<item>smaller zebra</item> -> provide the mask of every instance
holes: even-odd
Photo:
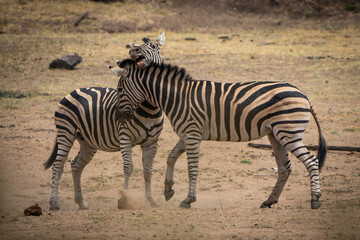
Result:
[[[117,120],[117,103],[118,101],[117,90],[112,88],[91,87],[76,89],[62,99],[55,114],[56,135],[56,139],[52,154],[44,164],[45,169],[52,167],[52,191],[50,199],[50,210],[59,210],[58,191],[58,187],[66,159],[76,139],[80,144],[80,150],[71,164],[75,196],[75,202],[79,205],[79,209],[87,209],[88,207],[84,199],[81,183],[81,175],[85,166],[90,162],[97,151],[116,152],[121,151],[124,162],[124,188],[128,190],[129,179],[133,169],[133,165],[131,152],[131,148],[136,145],[141,145],[143,156],[143,171],[145,183],[145,194],[152,207],[158,206],[152,197],[151,188],[152,165],[157,149],[157,141],[163,127],[163,115],[161,109],[153,106],[145,101],[136,112],[134,119],[126,124],[120,124]],[[165,36],[163,32],[154,43],[149,38],[144,38],[144,45],[135,45],[128,53],[138,62],[142,62],[140,66],[144,67],[153,61],[160,64],[162,61],[159,50],[161,46],[165,43]]]

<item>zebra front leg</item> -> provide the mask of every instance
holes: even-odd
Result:
[[[156,154],[157,150],[157,140],[149,145],[143,146],[142,147],[141,145],[143,154],[142,158],[143,166],[143,171],[145,183],[145,193],[147,198],[149,202],[152,207],[159,207],[159,206],[154,200],[152,196],[152,192],[151,188],[152,182],[151,184],[152,174],[152,170],[154,158]]]
[[[167,160],[167,167],[165,181],[165,186],[164,191],[165,199],[166,201],[170,200],[173,196],[175,192],[172,188],[173,184],[174,184],[173,177],[175,164],[177,160],[185,151],[185,145],[184,141],[180,139],[170,153]]]
[[[201,137],[191,136],[186,138],[185,142],[187,157],[188,165],[189,187],[188,195],[185,200],[180,203],[180,207],[183,208],[190,208],[192,203],[196,201],[196,185],[198,174],[198,167],[199,159],[200,145]]]
[[[122,139],[121,138],[120,145],[120,149],[123,159],[123,165],[124,177],[124,181],[123,188],[126,190],[128,190],[129,186],[129,180],[133,170],[133,164],[131,152],[132,147],[131,140],[125,141]]]
[[[271,204],[272,205],[277,203],[281,193],[292,171],[292,169],[287,150],[276,140],[272,132],[268,136],[269,139],[273,149],[276,161],[278,168],[278,178],[276,183],[268,199],[261,204],[260,208],[271,208]]]
[[[88,209],[88,207],[84,199],[81,183],[81,177],[83,170],[85,167],[92,159],[97,150],[93,148],[84,142],[80,142],[80,150],[75,158],[71,163],[72,174],[73,178],[74,185],[75,199],[75,204],[76,202],[79,206],[79,210]]]

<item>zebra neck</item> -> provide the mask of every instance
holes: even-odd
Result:
[[[187,102],[187,97],[189,88],[192,82],[190,77],[187,75],[183,69],[162,67],[163,66],[153,66],[141,76],[142,82],[140,88],[142,88],[147,99],[152,104],[157,106],[162,109],[169,118],[172,118],[172,112],[177,112],[185,107],[184,102]]]

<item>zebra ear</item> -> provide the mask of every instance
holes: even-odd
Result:
[[[165,44],[166,36],[165,38],[165,34],[166,33],[162,32],[157,39],[156,42],[161,46]]]
[[[108,67],[116,76],[120,77],[123,71],[124,70],[118,69],[120,68],[115,68],[112,66],[108,65]]]

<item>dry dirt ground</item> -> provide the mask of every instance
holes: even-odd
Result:
[[[167,121],[161,135],[153,171],[153,195],[160,207],[151,209],[145,200],[140,147],[133,147],[135,169],[130,181],[130,190],[128,194],[129,210],[118,210],[117,205],[123,180],[121,153],[98,152],[83,173],[82,182],[86,199],[91,209],[79,211],[74,201],[73,187],[70,164],[66,163],[59,190],[60,210],[55,212],[48,211],[51,186],[51,170],[44,171],[42,165],[50,155],[55,137],[53,115],[61,98],[77,87],[102,86],[116,87],[117,80],[105,66],[128,56],[125,45],[146,36],[153,38],[168,28],[159,28],[154,31],[146,32],[110,34],[105,32],[79,33],[65,30],[61,32],[51,31],[37,32],[33,34],[18,34],[8,33],[0,35],[0,200],[0,239],[7,239],[360,239],[360,152],[329,151],[324,169],[321,175],[322,205],[318,210],[310,210],[310,190],[308,173],[302,163],[291,156],[293,171],[278,203],[272,209],[259,209],[260,205],[269,195],[276,180],[275,161],[270,151],[248,147],[246,143],[202,142],[198,182],[197,202],[193,203],[191,209],[179,209],[178,205],[186,197],[188,185],[186,159],[183,155],[178,161],[175,172],[175,197],[168,202],[164,201],[163,190],[167,156],[178,139]],[[166,31],[167,41],[162,50],[165,60],[183,67],[196,79],[206,79],[225,82],[241,82],[259,80],[288,81],[304,91],[312,102],[329,145],[360,147],[360,32],[357,21],[342,19],[340,25],[329,25],[319,21],[299,21],[291,26],[264,24],[263,20],[255,21],[250,29],[242,27],[232,31],[224,31],[230,38],[224,40],[221,28],[214,33],[199,33],[193,30],[183,33]],[[77,51],[84,61],[73,71],[47,69],[51,59]],[[315,124],[312,120],[304,137],[306,144],[317,144],[318,133]],[[40,217],[24,216],[23,210],[37,202],[44,210]],[[74,158],[80,146],[76,143],[69,157],[69,161]],[[265,137],[255,143],[269,143]],[[190,37],[196,41],[185,41]]]

